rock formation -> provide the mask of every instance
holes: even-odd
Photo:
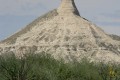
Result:
[[[81,17],[75,5],[74,0],[62,0],[60,7],[52,11],[51,11],[44,15],[40,17],[28,25],[23,29],[15,34],[4,40],[0,42],[0,53],[2,54],[8,52],[15,52],[17,56],[20,56],[24,54],[25,53],[34,52],[36,53],[43,52],[43,51],[47,53],[52,55],[55,59],[63,59],[66,61],[71,61],[76,60],[78,61],[83,58],[86,57],[92,61],[96,61],[97,62],[101,61],[108,62],[119,62],[120,64],[120,40],[115,40],[113,39],[101,29],[91,22]]]

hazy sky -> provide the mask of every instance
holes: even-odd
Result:
[[[38,17],[49,11],[58,7],[60,3],[61,0],[0,0],[0,40],[1,40],[7,37],[16,32],[22,28],[26,25],[31,22]],[[82,17],[84,17],[99,26],[103,29],[108,33],[120,35],[120,0],[75,0],[77,6],[80,13]]]

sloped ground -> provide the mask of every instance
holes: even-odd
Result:
[[[57,13],[56,9],[52,11],[51,11],[44,15],[38,18],[31,23],[29,24],[23,29],[15,34],[0,42],[1,43],[14,44],[15,44],[17,38],[23,34],[24,34],[31,30],[31,28],[34,28],[32,27],[38,24],[38,23],[46,20],[47,18],[47,20],[53,18],[55,15],[56,17],[58,13]]]

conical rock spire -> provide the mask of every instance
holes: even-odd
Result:
[[[58,13],[61,15],[71,15],[69,14],[79,15],[80,16],[79,12],[76,7],[74,0],[62,0],[60,7],[58,9]]]
[[[63,59],[66,61],[72,61],[74,60],[81,61],[79,60],[85,57],[88,58],[93,61],[100,62],[100,61],[107,62],[119,62],[120,64],[120,43],[119,39],[118,41],[113,39],[101,29],[94,24],[87,20],[79,16],[79,13],[75,5],[74,0],[62,0],[62,2],[59,8],[52,11],[40,17],[28,25],[23,29],[10,37],[0,42],[0,54],[2,54],[8,52],[12,52],[16,53],[17,56],[21,56],[25,53],[33,52],[31,53],[39,53],[44,51],[45,52],[50,54],[56,59]]]

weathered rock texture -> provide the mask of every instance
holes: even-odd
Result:
[[[4,40],[0,42],[0,53],[2,54],[6,52],[15,52],[17,56],[20,56],[27,52],[27,53],[32,52],[36,52],[36,53],[44,51],[45,52],[50,54],[55,57],[53,58],[59,59],[63,59],[66,61],[78,60],[78,61],[84,57],[86,57],[93,61],[100,62],[98,61],[111,62],[119,62],[120,64],[120,40],[114,40],[101,29],[94,24],[87,20],[81,17],[75,5],[74,0],[62,0],[62,2],[59,8],[52,11],[40,17],[28,25],[23,29],[15,34]]]

